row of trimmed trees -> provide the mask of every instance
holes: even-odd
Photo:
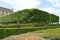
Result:
[[[47,12],[37,9],[23,9],[25,10],[21,10],[13,13],[12,14],[1,17],[0,18],[0,23],[19,23],[17,24],[22,23],[35,23],[48,24],[52,23],[59,22],[59,16],[53,15],[55,14],[50,14]]]

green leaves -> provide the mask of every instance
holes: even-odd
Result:
[[[0,18],[0,23],[18,23],[16,22],[23,23],[44,23],[44,24],[48,23],[59,22],[59,16],[53,15],[55,14],[50,14],[47,12],[37,9],[23,9],[25,10],[18,11],[5,16],[1,17]]]
[[[59,22],[59,16],[53,15],[55,14],[50,14],[50,21],[51,23],[58,22]]]

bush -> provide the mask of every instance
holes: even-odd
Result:
[[[60,38],[54,37],[55,38],[51,38],[51,40],[60,40]]]

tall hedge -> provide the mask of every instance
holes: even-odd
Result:
[[[0,23],[42,23],[46,24],[49,23],[47,24],[55,22],[59,22],[59,16],[53,15],[55,14],[50,14],[47,12],[37,9],[23,9],[25,10],[21,10],[10,14],[2,17],[0,17]]]

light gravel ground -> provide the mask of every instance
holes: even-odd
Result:
[[[43,34],[44,33],[37,34],[39,33],[28,33],[24,34],[14,35],[1,39],[2,40],[46,40],[43,38],[39,36]]]

